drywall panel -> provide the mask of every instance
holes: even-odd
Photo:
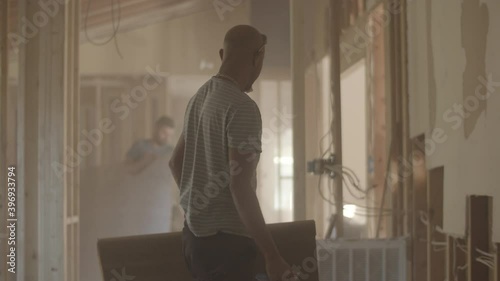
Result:
[[[488,0],[481,6],[464,7],[464,11],[471,11],[475,15],[474,30],[468,27],[471,23],[470,16],[463,21],[463,26],[467,28],[466,34],[470,40],[485,41],[486,49],[482,50],[482,42],[477,44],[479,54],[470,51],[466,54],[467,59],[473,59],[483,52],[481,59],[485,60],[484,69],[468,78],[475,83],[473,85],[475,93],[471,95],[468,91],[463,94],[467,97],[462,102],[466,108],[468,103],[471,109],[471,117],[464,120],[464,128],[461,132],[460,155],[458,175],[462,188],[468,194],[493,196],[493,241],[500,242],[500,174],[497,169],[500,165],[500,68],[499,53],[500,47],[500,18],[492,16],[500,14],[500,2],[496,0]],[[471,107],[472,103],[477,102],[481,105],[481,96],[485,97],[485,107]],[[487,30],[487,36],[475,36]],[[451,215],[452,209],[450,204],[449,211]],[[470,0],[464,2],[479,2]]]
[[[461,14],[460,2],[448,0],[437,3],[426,2],[430,9],[425,9],[432,14],[429,18],[431,27],[424,36],[433,42],[429,51],[433,53],[434,79],[436,87],[436,98],[433,106],[436,111],[433,128],[428,127],[425,131],[426,139],[425,151],[427,158],[426,164],[428,169],[444,165],[444,226],[447,232],[461,235],[465,233],[465,224],[466,220],[465,211],[466,196],[457,175],[459,168],[459,157],[461,133],[460,128],[450,124],[448,113],[461,99],[462,85],[462,78],[465,62],[461,46],[460,24]],[[455,209],[457,205],[461,207],[450,212],[451,207]],[[425,66],[427,72],[430,66]]]
[[[494,197],[493,208],[493,241],[500,241],[500,176],[497,169],[500,165],[500,129],[498,125],[500,121],[500,63],[498,59],[500,47],[500,38],[494,35],[500,33],[500,19],[491,15],[500,13],[500,2],[493,0],[482,1],[476,0],[466,0],[462,1],[445,0],[441,1],[410,1],[409,6],[409,74],[410,116],[411,136],[424,132],[426,136],[425,146],[428,169],[444,165],[444,228],[447,233],[465,235],[466,218],[466,195],[488,195]],[[433,89],[432,80],[435,81],[435,96],[431,93]],[[427,45],[429,39],[432,43]],[[430,28],[425,27],[430,23]]]

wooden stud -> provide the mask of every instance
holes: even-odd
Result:
[[[447,235],[446,238],[447,245],[446,250],[446,280],[455,280],[456,270],[456,253],[457,249],[455,245],[456,241],[454,237]]]
[[[397,237],[403,235],[404,225],[404,208],[405,196],[404,198],[402,171],[403,150],[402,120],[402,90],[401,75],[403,67],[401,53],[401,36],[400,27],[401,21],[400,14],[394,14],[391,21],[387,27],[388,33],[387,39],[389,44],[386,50],[389,59],[388,84],[390,108],[390,114],[392,123],[391,130],[391,141],[393,146],[394,152],[391,160],[394,164],[396,174],[398,175],[397,180],[394,184],[393,201],[394,214],[393,219],[393,237]],[[387,8],[395,0],[389,0],[384,3],[384,8]]]
[[[38,223],[40,183],[38,156],[40,148],[38,132],[38,124],[39,106],[41,96],[38,81],[43,79],[38,77],[40,64],[39,53],[40,35],[39,33],[24,44],[20,46],[19,79],[19,100],[21,109],[19,111],[22,116],[19,121],[20,129],[22,136],[20,146],[22,146],[18,155],[23,160],[19,162],[19,171],[23,176],[18,183],[18,190],[21,194],[25,194],[24,200],[20,201],[24,204],[22,219],[24,222],[20,240],[24,243],[18,248],[21,252],[19,256],[20,266],[23,270],[18,273],[21,280],[35,280],[39,279],[39,260],[40,256],[39,247],[39,232]],[[35,1],[26,1],[20,1],[21,11],[21,17],[31,18],[37,11]],[[62,237],[58,235],[58,237],[62,242]],[[57,215],[62,218],[62,213]]]
[[[468,253],[467,257],[469,266],[468,277],[468,281],[485,280],[485,281],[490,280],[491,271],[487,266],[477,261],[477,258],[482,255],[478,252],[478,249],[486,252],[490,252],[491,230],[491,211],[492,203],[491,205],[492,198],[487,196],[473,196],[468,197],[469,203],[468,228],[469,233],[468,238]]]
[[[468,267],[462,268],[459,267],[466,266],[467,260],[467,256],[466,252],[461,249],[458,245],[462,245],[466,248],[467,247],[467,243],[466,239],[461,238],[457,238],[459,239],[456,239],[457,244],[455,244],[457,248],[456,254],[457,253],[456,263],[457,269],[456,273],[457,277],[457,281],[466,281],[467,279],[467,273],[470,269]]]
[[[351,24],[355,23],[358,18],[359,14],[359,5],[358,0],[351,0],[350,13],[350,20]]]
[[[304,39],[304,8],[305,2],[301,0],[291,0],[290,7],[291,20],[290,24],[292,45],[291,46],[292,89],[293,111],[294,116],[293,123],[293,140],[294,170],[294,220],[304,220],[306,217],[306,178],[306,157],[305,150],[306,146],[305,125],[305,65],[304,56],[305,52]]]
[[[500,281],[500,243],[496,243],[496,268],[495,272],[496,276],[496,281]]]
[[[386,123],[386,108],[385,97],[386,93],[385,84],[385,74],[386,70],[385,59],[385,43],[384,45],[385,30],[382,30],[374,39],[371,52],[373,57],[373,97],[374,103],[373,120],[373,133],[374,137],[373,144],[374,149],[373,153],[374,157],[374,179],[373,181],[375,189],[375,202],[381,202],[385,181],[385,176],[387,172],[387,158],[386,139],[387,139],[385,127]],[[388,237],[387,222],[388,217],[383,217],[382,220],[380,232],[382,237]],[[383,10],[382,6],[372,12],[371,13],[370,17],[372,17]]]
[[[413,146],[412,162],[413,172],[413,208],[411,213],[413,222],[413,231],[412,235],[413,239],[411,250],[413,258],[412,275],[414,281],[427,280],[427,239],[427,226],[421,221],[420,216],[422,212],[426,213],[428,208],[427,205],[427,171],[425,161],[425,155],[424,148],[420,144],[424,142],[426,136],[422,135],[414,139]]]
[[[336,13],[341,17],[339,18],[340,30],[347,29],[350,25],[350,0],[346,0],[348,1],[338,1],[336,2],[340,2],[338,8],[335,10],[339,11]]]
[[[457,252],[461,250],[456,246],[457,240],[457,238],[453,236],[447,234],[446,239],[447,243],[446,252],[446,280],[450,280],[455,281],[456,279],[458,265],[457,264]]]
[[[2,219],[0,222],[0,235],[1,239],[0,246],[0,254],[7,255],[8,244],[7,243],[7,226],[5,218],[7,217],[7,185],[5,184],[7,181],[7,165],[14,163],[9,163],[7,153],[8,153],[7,146],[8,138],[6,133],[8,124],[8,99],[7,85],[8,81],[8,40],[7,36],[8,32],[8,21],[9,1],[1,1],[0,6],[0,132],[0,181],[1,185],[0,192],[0,212]],[[8,265],[4,261],[0,267],[0,280],[6,280],[8,275],[7,272]]]
[[[429,256],[428,261],[428,280],[445,280],[446,274],[445,266],[446,260],[446,252],[440,249],[445,246],[436,246],[432,243],[446,242],[446,236],[438,230],[443,230],[443,208],[444,196],[443,192],[444,184],[444,167],[438,167],[429,171],[429,179],[427,197],[428,195],[428,217],[429,223],[427,241],[428,239],[428,252]]]
[[[407,92],[403,89],[402,78],[404,63],[402,55],[402,42],[403,40],[401,36],[401,14],[394,14],[394,29],[395,37],[394,48],[397,49],[394,65],[397,74],[396,79],[397,82],[395,91],[396,99],[397,128],[398,140],[399,143],[397,160],[399,180],[398,184],[399,200],[399,206],[400,212],[398,218],[398,224],[399,236],[405,235],[405,224],[406,222],[405,217],[406,195],[404,188],[404,184],[405,180],[403,163],[405,155],[403,149],[404,142],[410,135],[404,135],[403,130],[404,123],[403,110],[404,105],[403,102],[403,95]]]
[[[24,195],[21,208],[23,212],[21,234],[20,262],[22,267],[20,280],[59,281],[74,281],[78,272],[76,268],[78,249],[78,228],[74,226],[78,207],[76,203],[77,192],[75,188],[79,180],[77,172],[78,168],[77,156],[78,126],[78,51],[79,21],[78,12],[79,0],[60,4],[58,13],[48,16],[47,24],[39,28],[35,36],[29,39],[27,43],[20,47],[20,65],[18,125],[19,132],[18,139],[23,141],[18,152],[19,165],[23,178],[20,182],[19,193]],[[35,0],[20,1],[21,16],[30,19],[44,12]]]
[[[18,64],[19,66],[18,88],[17,92],[16,121],[17,130],[16,135],[17,144],[16,149],[17,170],[19,174],[24,175],[17,178],[17,193],[23,195],[18,202],[18,214],[19,220],[26,221],[28,211],[25,206],[28,205],[31,198],[25,198],[24,194],[26,194],[25,167],[25,150],[26,136],[25,132],[26,126],[25,117],[26,105],[25,107],[26,93],[29,88],[26,82],[26,73],[24,70],[28,52],[26,44],[22,44],[19,48]],[[25,280],[27,268],[26,250],[30,244],[23,241],[26,241],[26,222],[19,225],[17,236],[17,238],[22,244],[18,245],[18,265],[21,270],[17,274],[17,280]],[[18,13],[19,17],[27,15],[27,4],[25,0],[17,2],[18,6]],[[37,38],[33,38],[30,40],[37,40]]]
[[[79,60],[79,39],[80,29],[79,20],[80,16],[79,1],[71,1],[66,4],[66,22],[67,26],[65,35],[67,44],[66,50],[67,54],[65,64],[66,95],[67,97],[65,107],[65,125],[66,135],[65,146],[71,147],[73,151],[78,151],[79,147],[80,133],[79,123],[80,115],[79,74],[78,70]],[[67,239],[65,245],[65,280],[70,281],[75,281],[79,279],[79,197],[80,168],[78,164],[76,167],[71,167],[71,171],[67,174],[67,180],[65,184],[65,197],[67,209],[65,211],[65,239]]]
[[[408,49],[407,42],[407,22],[406,1],[401,1],[400,26],[400,39],[401,53],[400,57],[401,98],[401,111],[402,123],[401,127],[402,137],[402,161],[401,174],[403,178],[403,183],[402,181],[404,196],[404,210],[407,212],[413,208],[412,199],[412,178],[413,174],[411,169],[411,154],[412,148],[410,136],[409,107],[408,78],[408,62],[407,53]],[[408,213],[404,213],[404,222],[403,233],[406,235],[412,233],[412,221]]]
[[[466,240],[458,237],[448,236],[447,239],[448,243],[447,252],[447,260],[446,264],[447,276],[447,280],[454,281],[466,281],[467,277],[467,261],[466,254],[464,251],[466,246]]]
[[[358,15],[363,15],[365,12],[366,7],[365,6],[365,0],[357,0],[358,10]]]
[[[339,14],[341,10],[341,1],[335,0],[330,0],[330,7],[331,11],[330,36],[331,49],[330,56],[330,76],[331,92],[333,103],[333,121],[331,130],[335,151],[335,164],[341,166],[343,162],[342,153],[342,138],[341,105],[341,81],[340,58],[340,39],[341,27]],[[344,233],[343,200],[343,184],[342,177],[335,177],[335,201],[337,218],[336,221],[336,229],[337,237],[343,237]],[[349,1],[343,1],[344,5]]]

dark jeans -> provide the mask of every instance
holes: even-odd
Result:
[[[199,281],[246,281],[255,280],[254,266],[257,253],[257,249],[253,239],[241,236],[222,233],[207,237],[196,237],[185,224],[183,231],[183,250],[185,259],[189,270],[194,280]]]

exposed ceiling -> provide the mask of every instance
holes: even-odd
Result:
[[[213,8],[212,1],[208,0],[80,0],[81,6],[81,28],[82,32],[86,28],[88,33],[94,37],[107,36],[113,32],[113,16],[115,20],[114,23],[116,28],[119,19],[119,28],[118,33],[158,22],[208,10]],[[25,19],[19,23],[19,0],[9,0],[9,28],[10,32],[16,33],[19,28],[19,24],[26,25]],[[44,2],[57,6],[59,1],[48,1],[32,2],[38,4]],[[27,21],[32,23],[33,19],[28,18]],[[50,9],[54,9],[52,5]]]
[[[88,33],[94,37],[107,36],[113,32],[113,13],[115,18],[115,24],[117,23],[118,15],[120,15],[120,23],[119,32],[126,31],[163,21],[180,17],[208,10],[213,8],[211,0],[81,0],[81,24],[82,32],[86,27]],[[85,37],[82,37],[82,41],[85,41]],[[112,8],[114,2],[114,9]]]

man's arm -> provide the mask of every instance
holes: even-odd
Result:
[[[278,252],[273,240],[266,226],[264,218],[255,192],[256,178],[256,169],[258,162],[258,157],[256,153],[246,154],[241,154],[234,148],[229,148],[229,157],[231,166],[237,167],[231,176],[230,186],[234,202],[243,223],[246,227],[250,234],[255,240],[260,250],[264,256],[271,256],[277,254]]]
[[[146,153],[138,160],[134,161],[132,158],[128,157],[127,158],[125,162],[125,166],[128,173],[133,174],[137,174],[141,172],[153,162],[156,158],[156,156],[152,153]]]
[[[248,101],[237,106],[229,116],[229,122],[227,126],[228,152],[229,164],[231,168],[230,183],[230,188],[234,202],[242,222],[249,233],[254,239],[261,252],[266,259],[272,259],[279,254],[272,238],[266,226],[256,194],[256,172],[261,150],[261,142],[262,122],[259,109],[254,102]],[[255,140],[251,144],[249,140]]]
[[[270,281],[283,281],[285,276],[291,273],[291,269],[281,256],[267,227],[260,207],[256,193],[256,170],[259,159],[259,154],[254,152],[242,154],[235,148],[229,148],[229,154],[230,166],[236,167],[231,176],[230,187],[236,208],[244,225],[249,233],[254,239],[266,262],[266,265]]]
[[[180,187],[180,182],[182,174],[182,169],[184,156],[185,144],[184,133],[182,133],[175,147],[170,160],[169,162],[169,166],[171,170],[172,174],[173,177],[178,187],[179,185]]]

